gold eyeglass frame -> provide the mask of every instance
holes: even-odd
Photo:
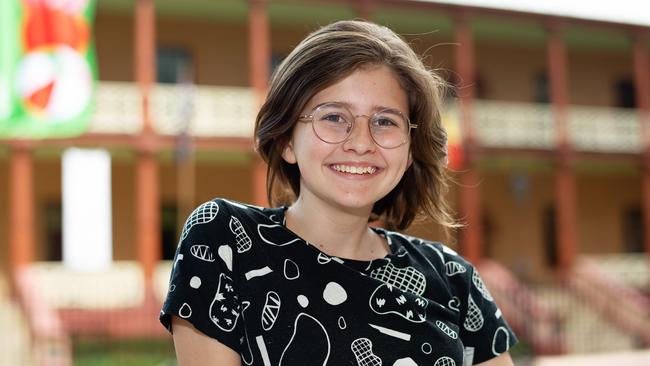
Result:
[[[378,111],[369,116],[362,114],[357,115],[353,114],[347,106],[341,103],[333,102],[325,102],[314,107],[310,114],[303,115],[299,116],[299,121],[307,123],[312,122],[312,130],[315,136],[322,141],[329,144],[340,144],[346,142],[350,137],[355,126],[357,117],[367,117],[369,122],[377,115],[385,111],[389,111],[402,117],[407,122],[407,134],[404,140],[399,145],[391,147],[386,147],[377,142],[371,128],[370,123],[367,124],[370,136],[375,144],[385,149],[394,149],[406,144],[409,140],[411,133],[411,129],[417,128],[418,124],[411,123],[409,118],[404,115],[401,111],[387,108]],[[349,115],[353,117],[353,121],[348,121],[349,126],[347,135],[343,140],[336,142],[326,141],[317,133],[313,123],[315,114],[318,109],[330,105],[334,105],[340,107],[349,113]]]

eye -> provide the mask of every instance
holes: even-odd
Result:
[[[379,115],[374,118],[372,122],[374,127],[383,128],[400,128],[403,124],[398,117],[394,116],[386,115]]]
[[[347,124],[347,120],[345,116],[341,113],[335,112],[330,112],[321,116],[319,120],[324,121],[330,122],[336,124]]]

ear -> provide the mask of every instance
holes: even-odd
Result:
[[[282,157],[286,162],[290,164],[294,164],[297,162],[293,148],[293,144],[290,140],[285,146],[282,153]]]

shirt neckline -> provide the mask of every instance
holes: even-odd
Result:
[[[380,227],[370,227],[370,229],[387,240],[388,246],[390,251],[385,256],[367,260],[363,260],[343,257],[331,255],[322,251],[315,245],[306,240],[286,226],[286,222],[285,213],[289,206],[281,206],[274,209],[273,210],[278,220],[276,223],[280,224],[285,231],[294,237],[299,239],[319,255],[323,255],[332,258],[337,258],[346,263],[353,263],[360,266],[362,265],[368,268],[373,262],[385,260],[391,260],[391,259],[399,249],[397,244],[398,242],[393,236],[390,231]]]

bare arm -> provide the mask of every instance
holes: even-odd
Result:
[[[491,359],[487,361],[477,364],[475,365],[478,366],[514,366],[514,364],[510,355],[507,351],[497,357]]]
[[[173,337],[177,358],[180,366],[201,366],[205,365],[236,366],[241,366],[241,360],[240,355],[228,347],[218,341],[207,336],[195,329],[191,323],[175,316],[172,316]]]

